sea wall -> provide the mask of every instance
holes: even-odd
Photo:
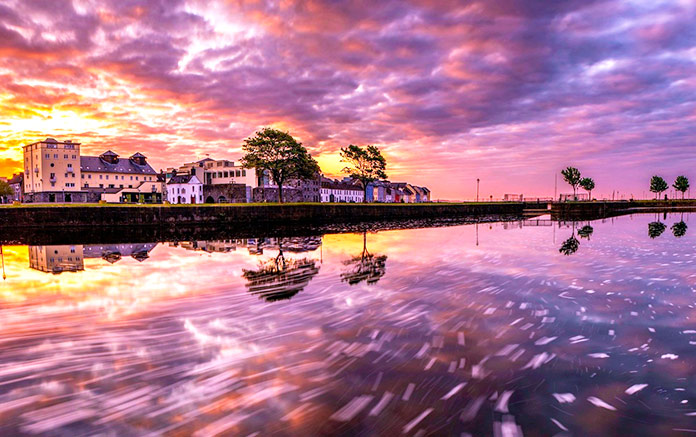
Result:
[[[395,220],[434,219],[458,218],[469,216],[510,215],[522,216],[524,207],[523,203],[433,204],[285,204],[253,205],[217,205],[105,206],[41,206],[0,208],[0,226],[6,230],[20,228],[110,227],[147,226],[164,226],[169,227],[198,225],[229,226],[241,225],[250,223],[271,225],[275,223],[303,225],[303,224],[348,223]]]

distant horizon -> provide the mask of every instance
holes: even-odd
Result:
[[[81,0],[58,5],[10,0],[0,10],[0,115],[0,175],[9,176],[22,169],[22,145],[49,137],[79,140],[86,155],[112,149],[121,154],[143,152],[156,169],[176,166],[210,154],[221,159],[241,156],[241,142],[265,125],[282,129],[302,141],[329,177],[342,177],[338,151],[349,144],[375,144],[386,154],[388,179],[430,187],[434,199],[476,199],[476,179],[480,179],[479,199],[502,198],[505,193],[537,197],[553,197],[555,179],[563,167],[574,166],[597,182],[592,197],[650,198],[649,177],[660,174],[670,184],[682,174],[696,182],[696,14],[694,2],[669,1],[646,4],[626,0],[549,2],[457,2],[387,1],[375,3],[311,1],[231,3],[199,0],[143,1],[138,6],[110,0],[93,5]],[[558,193],[573,192],[558,176]]]

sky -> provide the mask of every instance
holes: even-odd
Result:
[[[21,170],[21,146],[48,137],[81,141],[83,154],[98,154],[109,148],[126,157],[140,150],[157,170],[209,156],[218,159],[239,159],[243,140],[265,125],[286,130],[305,144],[328,176],[342,176],[338,151],[349,144],[376,144],[387,157],[389,179],[430,187],[434,199],[470,199],[476,196],[476,178],[480,179],[480,197],[501,198],[505,193],[552,197],[559,170],[571,164],[596,180],[595,196],[647,196],[650,176],[660,174],[671,183],[679,173],[696,179],[696,0],[652,1],[585,0],[359,1],[280,0],[276,1],[120,0],[4,0],[0,5],[0,176]],[[571,192],[558,175],[558,193]]]

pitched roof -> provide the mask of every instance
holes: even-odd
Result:
[[[181,184],[196,183],[200,183],[197,178],[193,175],[189,174],[180,174],[182,175],[178,175],[172,176],[167,184]],[[195,178],[195,181],[192,181],[193,178]]]
[[[138,174],[156,174],[156,172],[149,164],[141,165],[135,163],[131,160],[127,160],[123,159],[114,164],[108,163],[99,157],[93,156],[80,156],[80,164],[82,172],[104,172],[115,173]]]
[[[111,156],[118,157],[119,155],[114,152],[110,150],[107,150],[107,151],[101,154],[100,156]]]
[[[144,155],[139,152],[137,152],[130,157],[131,158],[147,158]]]

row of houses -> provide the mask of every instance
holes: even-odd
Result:
[[[80,143],[69,140],[59,141],[53,138],[47,139],[24,146],[24,171],[7,180],[15,193],[0,201],[35,203],[86,203],[103,201],[109,203],[157,203],[168,202],[174,204],[226,203],[275,202],[280,188],[267,173],[245,168],[238,161],[207,158],[156,172],[142,153],[136,153],[125,158],[110,150],[94,157],[80,154]],[[291,202],[364,202],[365,192],[359,182],[346,178],[340,181],[327,178],[318,173],[315,178],[307,180],[290,180],[282,186],[284,200]],[[367,186],[367,202],[430,202],[429,189],[404,183],[394,183],[387,181],[376,181]]]

